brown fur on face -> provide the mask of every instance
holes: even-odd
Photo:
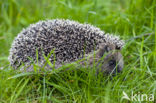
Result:
[[[121,48],[114,47],[116,46],[113,44],[101,44],[98,51],[94,54],[96,55],[91,55],[93,56],[89,57],[89,65],[92,65],[95,61],[97,68],[97,74],[99,74],[101,72],[105,74],[109,74],[111,73],[113,74],[121,72],[123,68],[124,64],[123,57],[121,53],[120,52]]]

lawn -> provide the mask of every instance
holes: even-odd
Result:
[[[150,103],[156,102],[156,0],[0,0],[0,103],[52,103],[50,102],[57,103],[95,103],[125,103],[138,102],[138,103],[145,102]],[[122,49],[122,53],[124,57],[124,67],[123,72],[112,78],[112,75],[105,76],[100,75],[95,77],[94,68],[86,69],[81,68],[78,70],[72,71],[75,69],[73,65],[72,70],[62,72],[42,73],[22,73],[18,71],[10,69],[8,60],[9,50],[14,39],[20,31],[28,26],[32,23],[36,23],[40,20],[53,19],[57,18],[69,19],[77,21],[81,23],[88,23],[93,25],[108,33],[111,33],[115,35],[119,35],[126,42],[124,48]],[[126,94],[130,100],[123,98]]]

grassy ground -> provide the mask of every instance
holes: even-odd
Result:
[[[151,94],[155,95],[155,103],[156,101],[156,0],[0,0],[0,68],[4,70],[0,70],[0,103],[36,103],[45,102],[43,103],[56,102],[60,103],[63,102],[79,102],[89,103],[93,102],[100,103],[121,103],[134,102],[122,98],[123,94],[123,90],[129,97],[132,92],[139,95],[144,94],[150,95]],[[55,18],[66,18],[78,21],[82,23],[86,22],[96,26],[109,33],[112,33],[116,35],[120,35],[122,39],[126,40],[126,44],[122,51],[124,58],[125,62],[125,66],[123,72],[112,79],[110,76],[103,77],[101,76],[95,77],[94,71],[90,70],[89,72],[84,70],[80,70],[72,72],[70,71],[54,73],[53,74],[21,73],[9,69],[9,63],[7,59],[9,53],[9,49],[14,38],[23,28],[28,26],[29,24],[34,23],[40,20],[51,19]]]

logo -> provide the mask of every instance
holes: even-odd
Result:
[[[131,101],[154,101],[154,94],[142,94],[139,92],[136,94],[135,95],[133,91],[132,91],[130,96],[129,97],[127,93],[123,91],[123,95],[122,100],[125,99]]]

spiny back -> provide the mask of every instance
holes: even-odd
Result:
[[[55,49],[56,61],[61,63],[64,62],[69,62],[74,61],[83,57],[84,54],[87,54],[93,51],[98,49],[100,43],[110,43],[116,45],[117,48],[122,48],[123,44],[124,45],[123,41],[118,38],[120,37],[109,35],[111,34],[106,34],[98,28],[88,24],[81,24],[77,22],[69,20],[57,19],[53,20],[41,21],[35,24],[32,24],[21,32],[18,35],[13,42],[10,52],[9,60],[12,66],[15,68],[19,67],[22,63],[27,63],[29,64],[31,62],[29,58],[32,58],[35,62],[36,60],[36,51],[38,51],[38,57],[39,61],[43,61],[43,54],[47,56],[53,49]],[[50,61],[53,62],[53,54],[50,58]]]

